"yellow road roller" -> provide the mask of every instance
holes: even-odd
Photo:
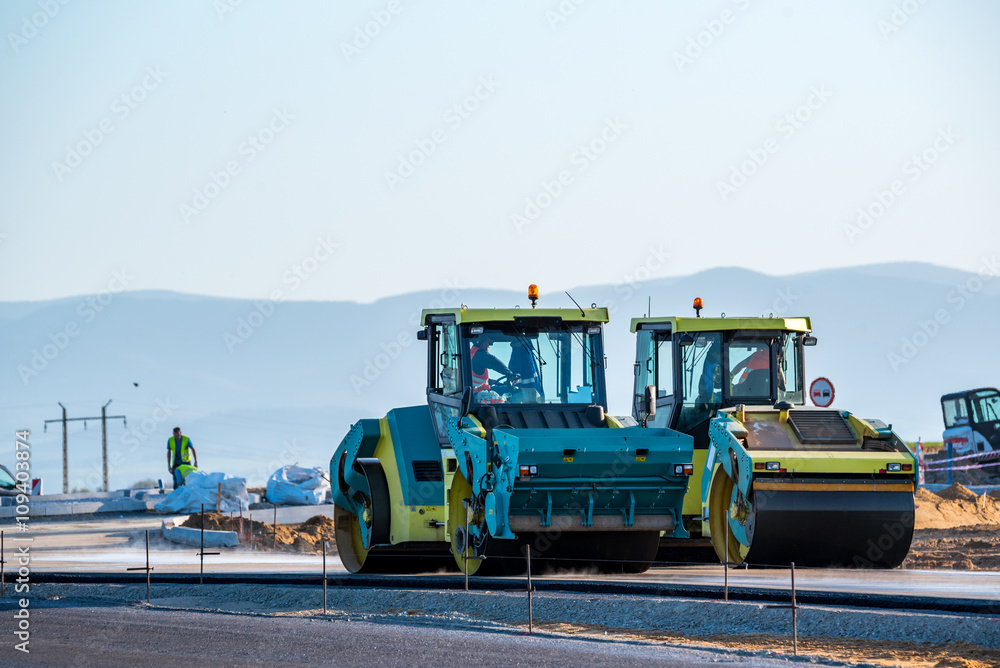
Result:
[[[734,563],[788,566],[893,568],[900,565],[908,553],[913,532],[916,459],[887,423],[873,419],[863,419],[843,409],[805,407],[804,348],[816,345],[808,317],[700,317],[702,302],[697,299],[694,317],[651,317],[632,319],[631,328],[637,339],[632,417],[649,428],[667,428],[693,437],[695,475],[682,507],[685,526],[693,537],[709,538],[719,559]]]
[[[681,512],[692,470],[693,437],[662,428],[625,427],[607,412],[603,331],[608,318],[607,308],[535,308],[538,288],[529,289],[530,308],[461,308],[424,310],[418,338],[427,342],[427,384],[424,404],[391,410],[384,418],[359,420],[341,442],[331,460],[337,544],[343,564],[351,573],[420,570],[440,566],[442,556],[463,571],[502,573],[522,570],[529,547],[538,568],[562,567],[638,573],[648,568],[655,558],[661,534],[686,538]]]

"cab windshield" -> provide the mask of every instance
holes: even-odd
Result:
[[[972,396],[972,410],[975,422],[978,423],[1000,421],[1000,396],[993,390],[975,392]]]
[[[769,399],[776,396],[777,400],[797,404],[803,403],[804,399],[801,374],[801,334],[797,332],[784,332],[773,338],[749,339],[735,338],[728,343],[728,394],[735,403],[747,398]],[[772,382],[777,383],[776,393],[772,392]],[[773,374],[771,368],[776,365]]]
[[[0,489],[9,490],[15,489],[16,483],[10,472],[6,467],[0,466]]]
[[[496,404],[605,404],[603,375],[600,362],[604,357],[600,347],[601,326],[597,324],[575,324],[565,323],[548,327],[525,327],[510,323],[492,323],[488,325],[470,327],[465,344],[473,395],[473,403],[481,405]]]

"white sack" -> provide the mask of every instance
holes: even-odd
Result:
[[[280,505],[317,505],[323,503],[328,493],[331,489],[330,483],[323,477],[324,470],[320,468],[306,468],[293,465],[288,465],[278,470],[269,478],[266,489],[266,498],[268,502]]]
[[[221,483],[221,512],[236,512],[249,509],[249,501],[245,478],[231,476],[220,472],[208,473],[197,470],[188,475],[183,486],[173,491],[154,507],[156,511],[162,513],[185,513],[199,512],[203,503],[206,512],[215,512],[219,499],[219,487]]]

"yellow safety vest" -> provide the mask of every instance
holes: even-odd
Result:
[[[487,367],[482,374],[478,374],[472,369],[473,391],[477,393],[485,391],[490,391],[490,382]],[[477,346],[472,346],[470,354],[470,364],[477,353],[484,349]]]
[[[189,449],[190,439],[182,434],[179,452],[175,438],[172,435],[168,440],[168,448],[173,454],[173,467],[175,468],[182,464],[191,465],[191,454]]]
[[[182,480],[187,478],[190,473],[197,470],[194,466],[188,465],[182,465],[176,468],[181,473]]]

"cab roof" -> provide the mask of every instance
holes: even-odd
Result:
[[[951,400],[953,399],[969,397],[976,394],[983,393],[988,396],[990,394],[996,394],[1000,393],[996,388],[983,387],[981,388],[974,389],[951,393],[942,396],[941,401]]]
[[[796,317],[782,318],[760,317],[650,317],[648,318],[632,318],[630,330],[634,333],[641,329],[658,328],[668,325],[671,331],[676,332],[731,331],[738,330],[770,330],[793,331],[808,333],[812,330],[809,317]]]
[[[429,317],[436,315],[454,315],[456,323],[513,322],[516,318],[535,317],[560,317],[567,322],[587,322],[608,323],[609,317],[607,307],[582,309],[566,308],[462,308],[423,309],[421,316],[421,325],[429,325]]]

